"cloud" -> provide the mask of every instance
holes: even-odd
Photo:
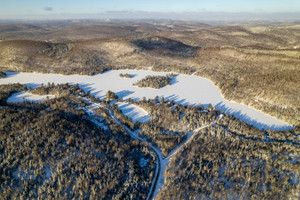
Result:
[[[52,11],[53,9],[54,8],[49,6],[47,7],[42,8],[46,11]]]

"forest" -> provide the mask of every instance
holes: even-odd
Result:
[[[148,195],[155,168],[155,156],[146,145],[132,140],[126,131],[112,120],[104,113],[102,113],[102,123],[110,129],[104,130],[91,121],[85,111],[77,108],[85,107],[87,103],[74,95],[83,92],[76,87],[65,84],[57,86],[50,85],[38,88],[35,92],[61,93],[60,97],[38,103],[31,103],[27,102],[11,104],[6,102],[0,110],[0,182],[1,198],[8,199],[110,199],[145,199]],[[16,91],[15,87],[8,85],[6,90],[1,90],[1,96]],[[142,165],[140,160],[148,162]]]
[[[237,134],[236,135],[217,125],[201,130],[190,143],[186,146],[170,161],[170,165],[165,172],[166,182],[161,193],[158,195],[157,199],[277,199],[299,199],[300,184],[299,183],[300,163],[299,159],[300,151],[299,145],[294,145],[287,143],[273,142],[269,142],[242,137]]]

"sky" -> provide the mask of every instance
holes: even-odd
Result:
[[[237,16],[264,18],[264,17],[291,18],[300,19],[300,0],[0,0],[0,19],[66,19],[113,18],[173,18],[179,17],[186,18],[190,18],[210,16],[217,18],[222,18],[228,16],[233,18]]]

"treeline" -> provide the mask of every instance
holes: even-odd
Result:
[[[165,172],[165,184],[157,199],[299,199],[300,186],[299,182],[300,166],[299,158],[300,152],[299,146],[288,144],[283,144],[276,142],[265,142],[246,139],[230,132],[219,126],[211,126],[198,133],[191,143],[186,146],[171,160],[168,168]]]
[[[175,62],[172,66],[168,66],[160,64],[155,64],[151,70],[161,72],[169,72],[183,74],[189,75],[193,74],[196,70],[196,68],[194,67],[189,67],[176,63]]]
[[[164,87],[167,85],[171,85],[171,77],[175,76],[172,74],[169,75],[163,76],[150,76],[152,75],[147,76],[144,78],[138,81],[137,83],[133,84],[134,85],[140,87],[148,87],[152,88],[157,89]]]
[[[0,85],[0,105],[5,105],[7,100],[12,94],[17,93],[22,91],[26,91],[27,89],[26,85],[24,85],[17,83],[13,83],[15,84],[6,84]]]
[[[0,108],[0,173],[0,183],[1,197],[5,199],[35,199],[39,198],[46,199],[146,199],[155,172],[155,156],[146,145],[132,140],[129,134],[104,113],[101,114],[104,124],[110,129],[104,130],[90,121],[84,110],[77,109],[87,107],[87,102],[71,94],[39,103],[25,103],[9,104],[4,108]],[[76,87],[68,85],[68,91],[74,91]],[[59,90],[54,85],[48,92]],[[146,160],[146,165],[141,165],[141,159]],[[44,91],[41,86],[37,91]],[[65,88],[60,84],[59,88]]]

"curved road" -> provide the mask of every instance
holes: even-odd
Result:
[[[164,157],[160,150],[152,144],[143,138],[139,137],[138,131],[133,131],[130,129],[116,118],[113,113],[110,109],[97,103],[92,102],[90,99],[84,98],[82,98],[86,101],[87,101],[91,104],[87,110],[86,108],[87,113],[91,116],[95,112],[93,110],[100,107],[106,109],[109,113],[110,117],[117,123],[123,127],[133,138],[141,142],[143,142],[147,143],[148,147],[156,154],[157,160],[157,165],[155,173],[155,176],[151,184],[150,191],[147,197],[147,200],[151,199],[155,199],[156,196],[164,185],[164,178],[163,174],[166,167],[169,163],[170,158],[177,154],[177,153],[181,148],[187,144],[194,138],[195,134],[201,130],[213,125],[215,122],[212,123],[208,125],[203,126],[192,131],[187,134],[187,138],[184,142],[173,149],[165,159]],[[101,126],[101,125],[94,120],[92,120],[96,125]]]
[[[163,155],[159,149],[145,139],[140,137],[139,136],[138,131],[132,131],[125,125],[118,120],[110,109],[97,103],[91,102],[88,98],[83,98],[87,101],[92,104],[88,107],[91,109],[85,109],[90,116],[94,113],[94,109],[101,107],[105,109],[109,112],[111,118],[115,120],[115,122],[124,127],[127,132],[135,139],[141,142],[145,142],[152,151],[156,154],[157,160],[157,164],[154,178],[151,184],[150,191],[147,197],[147,200],[151,199],[155,199],[157,195],[160,191],[163,186],[165,181],[165,177],[163,175],[165,169],[169,164],[170,159],[174,156],[186,145],[192,141],[196,134],[195,134],[203,129],[207,128],[211,126],[218,126],[216,123],[217,119],[222,118],[222,114],[217,117],[215,121],[209,124],[196,129],[188,133],[186,138],[184,142],[173,149],[166,158]],[[300,144],[296,142],[290,141],[289,142],[269,139],[269,141],[265,141],[260,139],[254,138],[245,138],[242,136],[237,135],[228,130],[225,127],[219,126],[236,137],[243,137],[243,139],[249,139],[262,142],[273,142],[286,143],[294,145],[299,146]],[[94,120],[92,120],[96,125],[101,126],[101,124]]]

